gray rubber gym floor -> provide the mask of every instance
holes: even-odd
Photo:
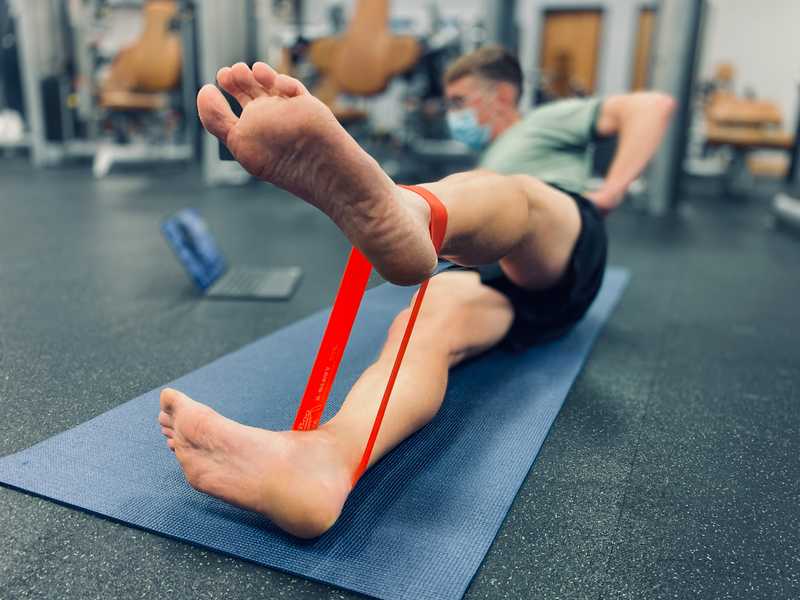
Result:
[[[746,598],[800,598],[800,410],[800,240],[768,228],[764,200],[732,200],[693,193],[679,217],[656,221],[624,209],[609,220],[612,262],[631,268],[633,280],[571,393],[490,552],[467,593],[467,598]],[[86,167],[36,171],[20,160],[0,161],[0,455],[17,451],[75,425],[331,303],[349,245],[320,212],[266,185],[208,190],[191,170],[164,169],[92,181]],[[120,525],[0,487],[0,598],[174,598],[351,598],[351,594]],[[159,235],[159,220],[184,205],[202,210],[228,257],[240,264],[302,265],[307,275],[290,303],[200,301]]]

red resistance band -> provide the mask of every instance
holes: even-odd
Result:
[[[362,300],[371,271],[372,266],[358,249],[352,248],[330,316],[293,425],[293,430],[311,430],[317,428]],[[369,465],[369,460],[403,359],[429,280],[421,283],[402,339],[369,437],[360,463],[352,477],[352,485],[356,483]],[[437,256],[441,249],[447,225],[447,211],[439,199],[426,189],[418,186],[401,186],[418,194],[427,201],[431,209],[430,232]]]

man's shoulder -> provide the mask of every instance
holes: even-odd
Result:
[[[596,96],[586,97],[569,98],[551,102],[534,107],[525,115],[524,120],[527,123],[537,123],[543,120],[556,119],[560,119],[587,110],[594,110],[596,106],[602,102],[602,98]]]
[[[498,170],[502,171],[502,165],[513,158],[525,153],[529,149],[532,142],[530,133],[531,129],[527,127],[523,119],[513,125],[496,138],[484,151],[479,161],[481,166],[493,170]]]

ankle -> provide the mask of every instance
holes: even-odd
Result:
[[[349,478],[358,466],[360,462],[363,451],[363,447],[358,444],[354,444],[351,440],[359,438],[346,432],[333,420],[331,420],[314,431],[319,437],[320,443],[328,449],[328,453],[336,467],[342,471]]]

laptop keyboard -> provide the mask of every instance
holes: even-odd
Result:
[[[280,297],[290,294],[297,279],[299,273],[297,268],[276,269],[270,270],[237,267],[228,271],[212,290],[213,295]]]

